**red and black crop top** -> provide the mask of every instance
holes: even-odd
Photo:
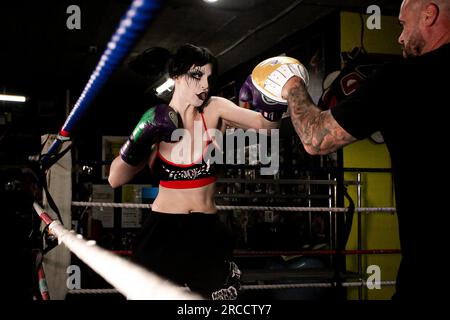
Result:
[[[167,188],[178,189],[196,188],[205,186],[215,182],[217,179],[217,171],[216,164],[209,159],[204,158],[209,148],[214,148],[211,138],[208,133],[206,123],[202,111],[201,114],[202,122],[208,138],[206,145],[203,152],[201,161],[189,164],[179,164],[172,162],[167,159],[160,153],[158,144],[157,153],[152,168],[153,173],[157,175],[160,180],[160,185]]]

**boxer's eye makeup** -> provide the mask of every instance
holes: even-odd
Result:
[[[201,79],[204,74],[200,69],[195,69],[193,70],[192,70],[187,73],[189,77],[195,80],[199,81]]]

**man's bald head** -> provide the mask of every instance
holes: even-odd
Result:
[[[399,18],[400,23],[403,27],[403,31],[399,38],[399,43],[402,45],[404,57],[418,56],[438,48],[442,45],[450,41],[450,0],[404,0],[401,6]]]

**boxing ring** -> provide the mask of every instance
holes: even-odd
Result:
[[[86,289],[70,290],[69,293],[78,294],[86,294],[120,293],[128,299],[162,299],[173,300],[180,299],[187,300],[202,298],[198,295],[178,286],[132,263],[122,256],[131,254],[127,252],[119,252],[115,253],[101,248],[93,241],[86,240],[80,235],[65,228],[60,221],[54,219],[43,209],[39,203],[35,202],[33,207],[52,235],[58,239],[58,244],[64,244],[87,265],[114,287],[113,289]],[[154,16],[163,1],[153,0],[134,0],[120,22],[116,31],[113,35],[70,114],[58,134],[57,138],[53,143],[46,154],[42,155],[40,159],[43,170],[47,170],[59,159],[58,155],[63,144],[68,141],[75,128],[77,123],[85,113],[87,109],[113,72],[127,55]],[[311,288],[362,287],[367,285],[366,280],[360,279],[356,281],[333,281],[311,283],[242,285],[242,290],[251,290],[305,288]],[[364,254],[398,254],[400,250],[390,249],[361,250],[358,246],[358,250],[339,250],[272,252],[235,252],[236,255],[274,256],[285,255],[347,255],[354,254],[360,256]],[[349,208],[311,207],[244,206],[226,205],[219,205],[218,210],[235,210],[258,211],[275,210],[288,214],[294,212],[307,212],[346,213]],[[76,207],[101,207],[151,209],[151,204],[133,203],[117,203],[72,201],[71,206]],[[378,212],[395,212],[395,208],[362,208],[358,205],[355,210],[358,214]],[[377,285],[390,286],[394,285],[395,281],[380,281]]]
[[[240,288],[242,291],[265,290],[299,289],[318,288],[356,288],[360,291],[364,287],[371,286],[384,287],[395,286],[396,282],[393,280],[385,280],[370,282],[360,278],[348,281],[340,281],[330,274],[329,280],[319,281],[315,281],[311,283],[298,281],[298,283],[283,283],[269,284],[265,283],[251,284],[242,284]],[[359,258],[364,255],[396,255],[402,252],[398,249],[357,249],[353,250],[300,250],[278,251],[238,250],[234,250],[234,257],[277,257],[284,256],[288,257],[303,256],[310,256],[314,257],[323,256],[346,256],[355,255]],[[292,207],[270,206],[251,206],[217,205],[218,211],[241,210],[256,212],[268,210],[280,211],[286,214],[297,212],[307,213],[310,212],[321,212],[341,214],[348,212],[349,208],[323,207]],[[152,205],[144,203],[125,203],[103,202],[72,201],[72,207],[124,208],[147,209],[151,209]],[[356,212],[369,214],[370,213],[393,213],[397,210],[392,207],[364,207],[359,208],[354,208]],[[111,289],[80,289],[68,291],[71,294],[106,294],[117,293],[117,290]],[[131,256],[133,251],[125,250],[119,250],[113,252],[122,256]],[[299,272],[294,270],[292,273]]]
[[[68,246],[70,250],[115,288],[75,289],[69,290],[67,294],[81,295],[121,294],[129,299],[178,299],[199,299],[197,295],[189,293],[178,287],[174,286],[155,275],[132,264],[125,258],[133,255],[131,251],[124,250],[118,251],[110,251],[96,248],[94,253],[85,255],[81,254],[85,249],[95,247],[95,242],[87,241],[63,228],[57,221],[53,221],[36,203],[35,208],[41,218],[55,233],[62,243]],[[329,275],[329,279],[320,281],[308,282],[297,281],[297,283],[267,283],[260,281],[256,284],[243,284],[240,289],[244,292],[268,290],[287,290],[320,288],[318,289],[355,288],[359,290],[369,285],[386,287],[395,285],[395,281],[385,280],[374,282],[368,282],[362,278],[347,280],[334,279],[333,275]],[[357,249],[355,250],[303,250],[279,251],[234,250],[234,256],[241,257],[319,256],[328,257],[356,255],[358,258],[364,255],[390,255],[401,254],[399,249]],[[217,205],[218,211],[243,210],[256,213],[267,210],[279,211],[284,214],[317,212],[322,213],[345,214],[350,208],[324,207],[297,207],[263,206]],[[152,205],[147,203],[126,203],[79,201],[71,201],[72,207],[96,208],[122,208],[151,209]],[[392,207],[356,207],[355,212],[367,214],[388,213],[393,213],[396,209]],[[123,278],[129,279],[122,274],[129,274],[128,268],[137,274],[131,277],[137,279],[137,284],[146,283],[145,288],[129,286],[125,288],[121,287]],[[107,258],[98,259],[108,263],[99,263],[96,258],[91,260],[91,255],[95,258],[103,255]],[[71,243],[75,240],[81,242],[85,244],[78,243],[75,246]],[[73,235],[67,240],[63,239],[68,235]],[[108,265],[105,271],[101,265]],[[98,249],[103,252],[98,254]],[[131,284],[126,279],[127,285]],[[121,271],[115,272],[116,269]]]
[[[159,300],[163,299],[178,300],[187,300],[200,299],[200,296],[194,294],[189,292],[184,288],[174,285],[150,272],[145,269],[134,264],[123,258],[97,246],[95,242],[91,240],[87,241],[80,235],[63,227],[60,222],[51,218],[36,201],[33,205],[35,210],[41,219],[49,228],[49,232],[57,238],[59,243],[63,243],[66,246],[85,263],[102,277],[109,283],[116,288],[116,290],[130,300]]]

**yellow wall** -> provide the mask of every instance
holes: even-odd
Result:
[[[381,29],[368,30],[367,26],[364,30],[364,46],[367,52],[388,54],[401,55],[401,48],[397,41],[398,37],[401,33],[401,29],[397,17],[389,16],[381,16]],[[341,51],[349,51],[355,47],[360,45],[361,29],[361,21],[359,13],[341,12]],[[365,23],[368,16],[363,15]]]
[[[399,249],[397,218],[395,214],[385,213],[362,213],[362,249]],[[385,144],[377,145],[368,139],[354,143],[344,148],[344,167],[385,168],[390,168],[390,158]],[[361,207],[395,207],[392,180],[390,173],[363,173],[362,178],[363,183]],[[396,39],[401,31],[396,17],[382,16],[380,30],[369,30],[365,28],[364,44],[366,51],[370,53],[393,54],[402,54]],[[349,51],[360,44],[361,19],[358,13],[341,12],[341,51]],[[364,255],[362,261],[363,279],[367,278],[366,270],[368,266],[374,264],[380,266],[382,280],[395,280],[396,275],[400,260],[400,255]],[[364,288],[362,292],[362,298],[370,300],[390,299],[394,291],[394,287],[383,287],[379,290],[375,289],[371,290]],[[357,249],[357,220],[355,215],[352,232],[346,249]],[[347,256],[347,268],[351,271],[357,271],[357,256]],[[358,289],[348,289],[348,299],[358,299]],[[349,186],[349,192],[356,204],[356,186]],[[356,180],[356,173],[346,173],[345,180]],[[364,21],[367,21],[367,16],[364,16]]]

